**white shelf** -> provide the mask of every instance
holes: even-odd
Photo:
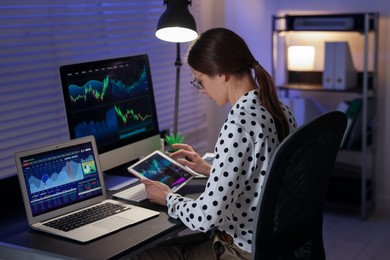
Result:
[[[342,14],[302,15],[273,16],[272,45],[272,75],[281,93],[288,97],[291,90],[305,91],[305,96],[313,94],[322,96],[326,93],[326,98],[333,98],[329,95],[355,95],[361,98],[363,103],[361,113],[363,126],[368,126],[370,121],[368,99],[376,96],[378,49],[378,29],[379,13],[346,13]],[[310,37],[311,33],[317,36],[319,32],[336,32],[338,41],[349,41],[353,43],[353,50],[358,58],[359,73],[357,87],[351,90],[341,91],[328,90],[324,89],[318,77],[320,75],[322,80],[322,71],[316,70],[312,75],[303,73],[297,74],[303,82],[296,82],[293,74],[287,70],[287,65],[286,51],[288,46],[297,45],[297,41],[304,39],[304,45],[309,45],[316,37]],[[361,213],[361,218],[365,219],[373,208],[375,195],[374,174],[374,154],[375,147],[367,141],[370,134],[372,140],[376,129],[371,129],[369,133],[362,126],[361,145],[360,151],[340,149],[336,162],[350,175],[351,182],[356,186],[356,181],[360,182],[359,186],[360,191],[356,193],[358,203],[353,205]],[[306,76],[310,76],[310,82],[304,81]],[[344,182],[346,176],[340,176]],[[329,41],[327,37],[322,43]],[[347,209],[352,205],[345,205]],[[341,173],[339,167],[337,173]]]

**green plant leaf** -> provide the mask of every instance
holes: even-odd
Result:
[[[173,149],[172,146],[172,144],[181,143],[185,142],[184,141],[184,136],[183,136],[179,133],[175,134],[171,134],[166,136],[165,139],[166,142],[175,152],[178,149]]]

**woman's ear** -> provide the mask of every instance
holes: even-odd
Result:
[[[220,81],[223,83],[225,83],[230,80],[230,75],[228,74],[219,74],[218,76]]]

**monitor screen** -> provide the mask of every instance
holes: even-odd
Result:
[[[159,130],[149,62],[146,54],[135,56],[60,66],[60,74],[70,137],[71,139],[94,134],[97,143],[102,169],[107,170],[127,163],[160,148]]]

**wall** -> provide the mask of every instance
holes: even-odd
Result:
[[[209,28],[223,25],[223,26],[234,30],[240,34],[246,41],[261,64],[270,72],[271,66],[271,18],[273,14],[293,13],[347,12],[380,12],[379,55],[379,72],[377,96],[378,98],[376,126],[377,125],[375,175],[377,208],[390,210],[390,189],[390,168],[390,160],[386,160],[386,155],[390,154],[390,136],[385,134],[390,131],[390,91],[386,90],[390,83],[389,67],[390,55],[390,35],[388,32],[390,28],[390,2],[381,0],[336,0],[320,1],[298,0],[242,0],[238,1],[226,0],[217,0],[211,1],[205,0],[201,0],[203,8],[202,13],[204,19],[201,27],[201,31]],[[209,131],[209,143],[213,145],[221,123],[225,117],[228,107],[222,108],[217,108],[213,105],[209,105],[213,111],[209,113],[209,122],[213,122],[208,126],[214,127],[214,131]]]

